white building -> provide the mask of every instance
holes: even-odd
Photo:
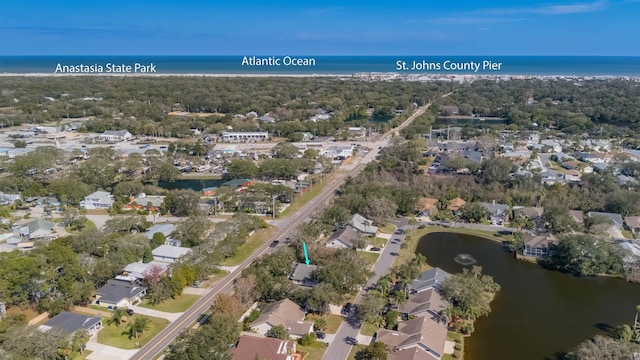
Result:
[[[98,136],[99,139],[105,141],[116,142],[130,140],[133,136],[131,133],[126,130],[122,130],[116,131],[108,130]]]
[[[114,199],[110,193],[105,191],[97,191],[85,197],[80,203],[80,207],[86,209],[107,209],[111,207],[114,203]]]
[[[172,263],[176,261],[181,257],[185,255],[191,251],[191,249],[183,247],[166,245],[162,245],[152,250],[152,254],[155,261],[163,262]]]
[[[231,132],[223,131],[221,135],[224,141],[237,141],[244,140],[263,141],[267,141],[269,138],[268,132]]]

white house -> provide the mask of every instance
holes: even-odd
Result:
[[[108,130],[98,136],[99,139],[104,141],[117,142],[129,140],[134,136],[131,133],[126,130],[112,131],[114,130]]]
[[[152,250],[152,254],[155,261],[165,262],[172,263],[176,261],[181,257],[185,255],[191,251],[191,249],[183,247],[167,245],[162,245]]]
[[[112,195],[108,192],[104,191],[98,191],[86,196],[80,203],[80,207],[86,209],[107,209],[111,207],[114,203],[114,199]]]

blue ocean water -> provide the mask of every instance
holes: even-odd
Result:
[[[386,73],[393,72],[404,74],[439,74],[460,75],[469,74],[488,75],[565,75],[588,76],[640,76],[640,57],[572,56],[292,56],[280,56],[0,56],[0,74],[16,74],[92,73],[143,73],[143,70],[157,74],[282,74],[286,75],[307,74],[346,74],[380,72]]]

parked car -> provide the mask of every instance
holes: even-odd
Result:
[[[326,335],[325,333],[321,331],[318,331],[315,333],[317,338],[320,339],[325,339]]]
[[[351,312],[352,304],[353,303],[346,303],[341,310],[341,314],[346,316],[347,315]]]
[[[134,310],[132,309],[127,309],[126,311],[129,316],[132,316],[134,314]]]
[[[278,246],[279,244],[279,240],[274,240],[270,245],[271,248],[274,248]]]
[[[381,251],[381,248],[377,247],[372,247],[371,250],[372,251],[376,252]]]

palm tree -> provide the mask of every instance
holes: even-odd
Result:
[[[626,342],[630,342],[631,341],[634,334],[634,332],[630,326],[626,324],[623,324],[616,329],[616,336],[620,339]]]
[[[112,314],[111,318],[106,321],[109,325],[113,323],[117,326],[121,326],[120,325],[123,321],[123,316],[124,318],[127,314],[126,310],[125,308],[115,307]]]
[[[129,328],[129,338],[134,337],[139,340],[139,336],[146,330],[148,330],[149,326],[150,319],[144,316],[139,316],[141,317],[136,317],[136,319],[131,323],[127,325]]]

